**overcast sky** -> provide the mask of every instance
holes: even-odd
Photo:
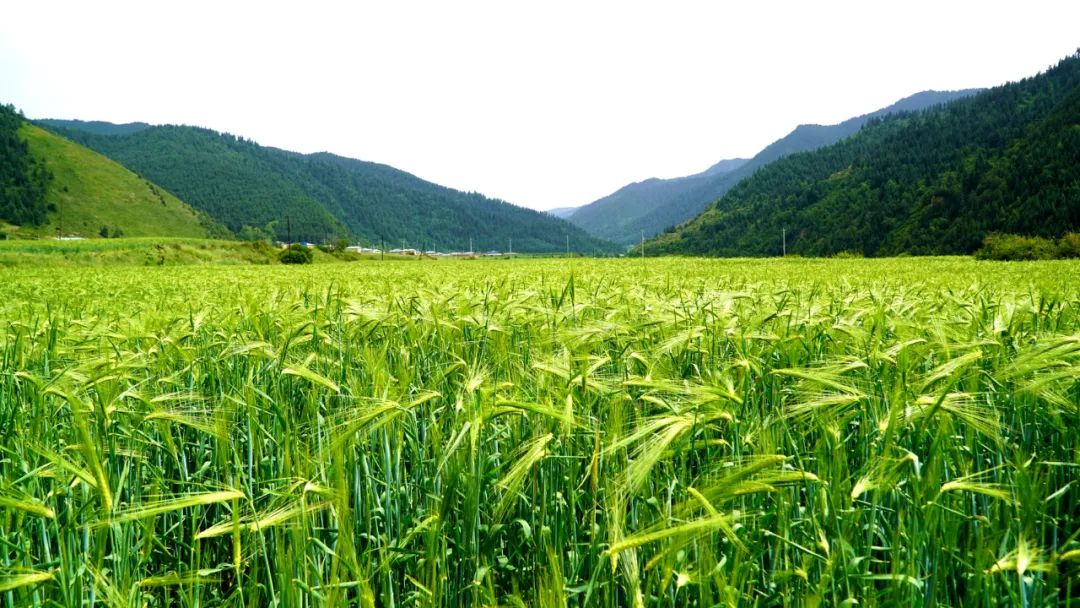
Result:
[[[692,174],[723,158],[750,156],[801,123],[829,124],[874,110],[920,90],[990,86],[1036,74],[1080,47],[1080,2],[1029,0],[1009,3],[928,1],[884,2],[589,2],[585,1],[385,2],[138,2],[24,0],[6,3],[0,23],[0,102],[14,104],[29,116],[198,125],[238,134],[267,145],[304,152],[327,151],[395,166],[431,181],[540,209],[586,204],[634,180]]]

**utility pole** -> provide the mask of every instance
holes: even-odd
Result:
[[[385,259],[385,239],[381,239],[380,242],[380,259],[381,261]]]
[[[512,248],[512,237],[508,237],[508,253],[511,254],[513,253]]]
[[[293,241],[291,227],[291,216],[287,215],[286,220],[287,218],[287,229],[288,241],[291,246]]]
[[[786,257],[786,227],[782,229],[782,249],[783,257]]]
[[[566,238],[566,254],[568,258],[570,254],[569,243],[569,236],[567,233]]]
[[[641,230],[641,256],[643,260],[645,257],[645,243],[643,230]]]
[[[469,239],[469,254],[472,254],[473,252],[473,240],[471,236]]]

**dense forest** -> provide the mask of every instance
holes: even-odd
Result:
[[[872,256],[901,254],[966,254],[975,251],[990,232],[1003,232],[1056,238],[1080,225],[1080,52],[1039,75],[931,110],[872,119],[857,135],[815,152],[794,154],[762,168],[750,178],[743,181],[696,218],[645,245],[649,254],[738,255],[780,255],[785,232],[788,254],[828,255],[846,251]]]
[[[43,119],[40,124],[112,158],[166,188],[196,208],[201,209],[242,236],[271,236],[280,239],[319,241],[347,238],[370,244],[421,248],[466,249],[471,239],[475,250],[508,249],[525,252],[563,251],[568,241],[574,251],[593,253],[611,251],[614,247],[553,216],[478,195],[441,187],[389,166],[322,153],[305,155],[262,146],[249,140],[205,129],[180,126],[133,127]]]
[[[46,199],[46,192],[52,177],[45,164],[32,155],[26,142],[19,134],[25,120],[12,106],[0,104],[0,220],[19,225],[39,225],[45,222],[49,208]]]
[[[245,140],[203,129],[169,126],[142,129],[125,134],[109,135],[80,131],[81,125],[101,123],[73,123],[74,128],[60,128],[60,121],[39,121],[43,126],[101,153],[164,187],[192,206],[205,212],[238,234],[246,226],[260,229],[278,222],[277,237],[283,240],[288,236],[287,223],[292,223],[292,234],[295,239],[314,241],[346,235],[348,230],[316,201],[307,196],[289,177],[276,170],[273,161],[280,151],[266,149]]]
[[[138,122],[119,124],[103,121],[65,120],[47,120],[37,122],[51,122],[69,128],[83,132],[101,135],[128,135],[151,127],[152,125],[142,122]]]
[[[832,125],[800,125],[789,134],[766,147],[750,159],[733,159],[721,161],[702,173],[682,178],[666,179],[651,179],[624,187],[615,193],[578,209],[567,219],[592,234],[624,244],[637,243],[642,232],[648,237],[694,217],[744,179],[771,162],[793,153],[811,151],[830,145],[857,133],[862,126],[873,119],[896,113],[915,111],[933,107],[976,94],[978,88],[958,91],[925,91],[907,97],[885,108]]]

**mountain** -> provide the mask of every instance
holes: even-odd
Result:
[[[970,89],[958,91],[925,91],[905,98],[885,108],[832,125],[801,125],[783,138],[771,144],[749,160],[737,159],[722,161],[704,172],[691,176],[666,180],[653,179],[627,186],[606,197],[582,207],[567,219],[590,233],[625,245],[637,242],[642,232],[648,237],[695,216],[738,183],[762,167],[789,154],[815,150],[854,135],[870,120],[894,113],[914,111],[936,106],[973,95],[981,89]]]
[[[96,150],[160,184],[241,235],[315,241],[349,238],[370,244],[465,250],[471,242],[476,250],[507,249],[523,252],[563,252],[568,241],[574,251],[593,253],[612,251],[614,247],[557,218],[502,201],[437,185],[389,166],[325,153],[302,154],[264,146],[230,134],[189,126],[153,126],[116,134],[105,134],[103,124],[41,119],[40,124]]]
[[[224,228],[182,202],[163,188],[142,178],[102,155],[26,122],[10,108],[2,108],[0,139],[9,144],[0,146],[0,166],[9,168],[22,164],[30,167],[28,183],[34,182],[35,196],[21,198],[21,209],[16,209],[11,195],[20,191],[0,186],[0,219],[7,225],[3,233],[18,237],[52,236],[61,231],[66,235],[97,237],[103,235],[201,237],[227,234]]]
[[[576,209],[567,219],[575,225],[596,236],[624,245],[638,241],[641,230],[650,237],[666,226],[653,227],[646,219],[658,209],[665,207],[685,193],[695,191],[703,185],[719,179],[747,163],[746,159],[722,160],[705,171],[694,175],[669,179],[652,178],[630,184],[605,197]]]
[[[546,214],[547,213],[556,217],[560,218],[565,219],[574,213],[579,208],[575,207],[560,207],[546,210]]]
[[[728,173],[737,169],[746,163],[749,159],[738,158],[734,159],[727,159],[719,161],[704,171],[699,175],[708,177],[712,176],[716,176]]]
[[[756,171],[696,218],[645,244],[650,254],[733,255],[779,255],[785,231],[788,254],[824,255],[848,251],[871,255],[972,253],[988,233],[1001,232],[1054,237],[1080,228],[1080,51],[1041,74],[922,112],[907,112],[871,119],[856,135],[816,151],[789,155]]]

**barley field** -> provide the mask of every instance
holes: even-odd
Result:
[[[1080,263],[995,263],[958,259],[826,260],[553,260],[328,263],[312,267],[0,268],[0,605],[46,607],[600,606],[1080,606]]]

